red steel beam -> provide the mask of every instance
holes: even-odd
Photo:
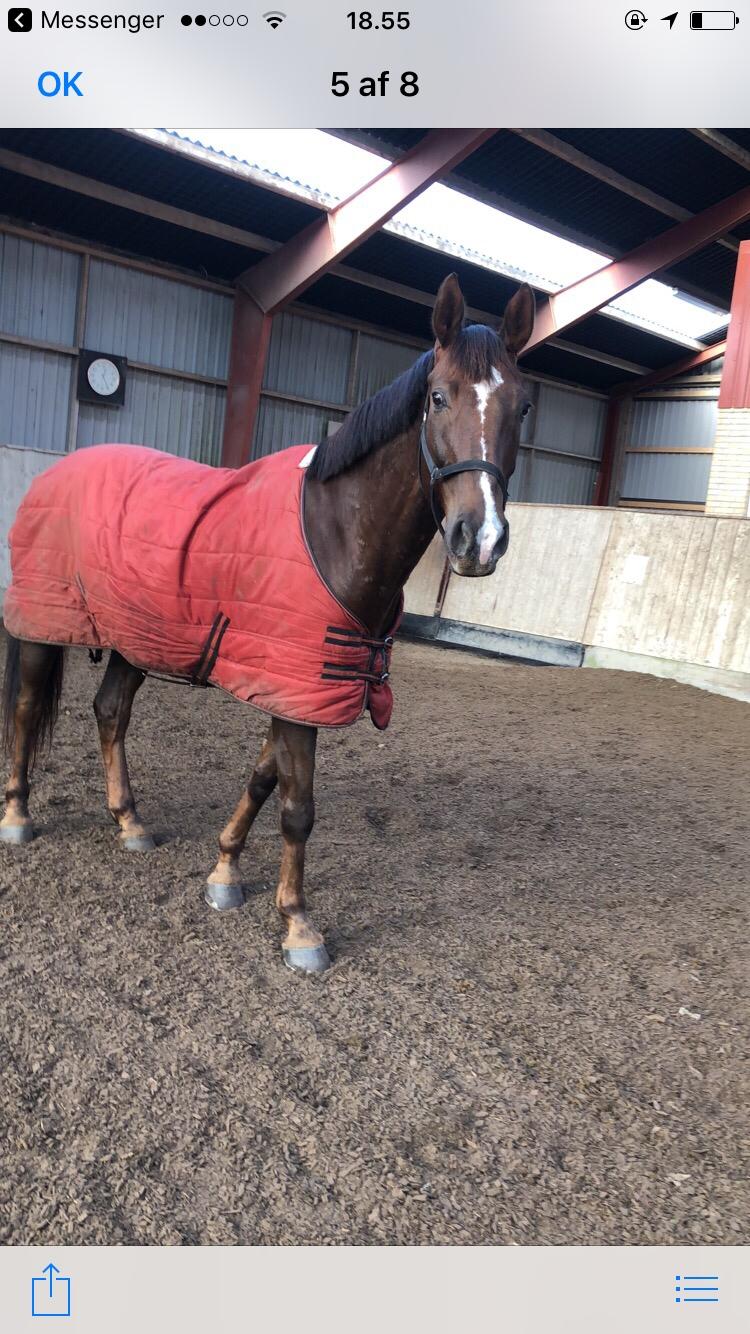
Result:
[[[265,313],[273,314],[298,296],[332,266],[367,239],[432,183],[450,171],[494,134],[494,130],[465,129],[461,130],[436,130],[429,133],[401,158],[385,167],[376,177],[328,213],[322,215],[278,250],[260,260],[241,275],[238,282]]]
[[[691,354],[662,368],[612,387],[610,397],[617,399],[640,393],[644,389],[672,380],[724,355],[728,341],[722,340],[699,351]]]
[[[222,457],[223,466],[239,467],[249,460],[270,337],[272,317],[364,241],[433,182],[449,172],[496,132],[490,129],[432,130],[401,158],[387,165],[376,177],[328,213],[314,220],[308,227],[242,273],[237,281]]]
[[[239,288],[235,295],[230,353],[230,361],[221,462],[224,467],[241,467],[250,460],[254,430],[271,333],[272,317],[263,313],[253,301]]]
[[[621,416],[621,406],[619,400],[610,397],[608,402],[601,461],[596,481],[593,502],[597,506],[608,506],[619,430]]]
[[[750,242],[744,240],[741,244],[737,265],[731,307],[731,318],[726,343],[726,352],[719,399],[719,408],[750,408]]]
[[[750,186],[733,195],[639,246],[620,259],[610,263],[550,298],[545,306],[538,312],[534,332],[525,352],[529,352],[549,339],[592,315],[642,282],[708,245],[750,218]]]

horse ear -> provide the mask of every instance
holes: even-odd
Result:
[[[433,312],[432,323],[433,331],[440,346],[445,348],[453,341],[463,326],[465,315],[465,304],[456,273],[452,273],[446,277],[439,288]]]
[[[513,356],[517,356],[527,344],[533,332],[535,316],[535,299],[533,291],[528,284],[523,284],[509,301],[505,310],[502,329],[506,350]]]

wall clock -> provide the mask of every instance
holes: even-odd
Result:
[[[126,358],[111,354],[81,348],[79,355],[77,395],[79,402],[103,404],[109,406],[122,406],[124,402],[127,362]]]

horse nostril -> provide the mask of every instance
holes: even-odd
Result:
[[[475,540],[475,532],[465,520],[458,520],[454,526],[451,538],[451,545],[454,555],[460,559],[468,555],[474,544]]]

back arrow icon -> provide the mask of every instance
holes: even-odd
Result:
[[[663,17],[661,21],[665,21],[669,23],[670,30],[672,29],[676,20],[678,16],[679,10],[674,13]]]

